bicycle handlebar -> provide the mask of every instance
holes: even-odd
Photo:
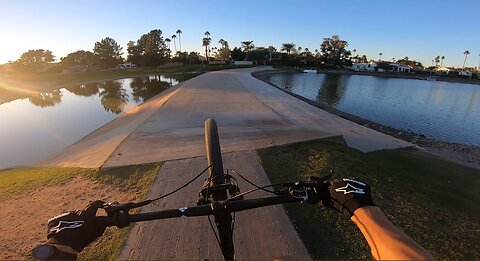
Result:
[[[263,198],[240,200],[233,200],[215,201],[210,204],[207,204],[198,206],[188,207],[143,213],[135,214],[130,214],[126,211],[119,210],[112,215],[104,217],[97,217],[100,221],[109,226],[125,227],[132,222],[137,222],[172,218],[176,218],[184,216],[189,217],[214,215],[216,213],[224,211],[231,212],[238,212],[255,208],[286,203],[299,202],[306,200],[302,197],[297,197],[290,195],[281,195],[279,196],[275,196]]]
[[[142,203],[110,204],[104,207],[107,213],[107,217],[97,217],[99,221],[108,226],[116,226],[120,228],[127,226],[132,222],[137,222],[161,219],[176,218],[184,216],[189,217],[215,215],[224,212],[239,212],[245,210],[284,203],[301,202],[312,202],[311,196],[314,188],[316,189],[314,202],[321,200],[323,190],[327,189],[326,184],[322,179],[311,177],[309,181],[281,184],[289,190],[279,191],[276,196],[252,199],[229,199],[221,201],[214,201],[210,203],[189,207],[135,214],[129,214],[130,209],[142,206]]]

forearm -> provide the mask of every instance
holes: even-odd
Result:
[[[368,206],[357,209],[351,219],[358,226],[371,248],[371,252],[375,259],[380,260],[434,260],[434,258],[422,247],[398,228],[393,225],[377,206]]]

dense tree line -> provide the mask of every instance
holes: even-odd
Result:
[[[240,42],[240,47],[231,48],[226,40],[220,38],[216,47],[209,31],[205,31],[201,44],[204,48],[205,59],[201,59],[200,53],[182,51],[181,36],[182,32],[179,28],[170,38],[164,38],[162,30],[155,29],[142,35],[135,41],[129,41],[126,49],[127,53],[126,60],[140,67],[149,66],[158,66],[171,61],[186,64],[194,64],[203,61],[208,63],[211,59],[228,63],[232,60],[239,61],[251,61],[255,64],[278,64],[312,66],[321,66],[333,68],[341,68],[351,66],[353,62],[369,62],[367,55],[358,55],[356,49],[348,50],[348,42],[342,39],[337,35],[323,39],[318,48],[312,51],[307,48],[303,48],[291,42],[282,43],[279,53],[274,46],[263,47],[255,45],[253,40],[244,41]],[[122,48],[113,38],[106,37],[95,43],[92,51],[79,50],[60,58],[60,68],[70,68],[74,67],[86,69],[91,68],[113,68],[124,62]],[[45,71],[46,66],[56,59],[50,50],[39,49],[37,50],[30,50],[22,54],[18,60],[12,63],[14,69],[21,71],[30,71],[34,72]],[[406,65],[422,67],[422,63],[406,57],[395,62]],[[443,64],[444,56],[437,56],[433,61],[436,65]],[[380,58],[377,63],[381,63],[383,54],[379,53]],[[176,52],[172,54],[171,41]],[[470,52],[465,51],[465,60]],[[177,40],[179,49],[177,52]]]
[[[127,51],[128,53],[127,60],[139,66],[157,66],[163,64],[167,62],[170,56],[170,50],[168,49],[162,36],[162,31],[158,29],[155,29],[146,34],[144,34],[135,42],[131,40],[128,44]]]

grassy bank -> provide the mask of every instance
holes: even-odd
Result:
[[[28,73],[0,73],[0,103],[7,102],[18,98],[25,97],[36,92],[42,92],[70,86],[100,81],[119,79],[130,77],[157,74],[202,73],[212,71],[236,68],[244,68],[252,66],[219,65],[179,65],[175,66],[143,67],[138,68],[80,72],[58,73],[40,73],[36,74]]]
[[[480,210],[477,205],[480,194],[480,175],[479,171],[444,161],[423,156],[415,152],[400,150],[379,151],[365,154],[337,142],[325,141],[315,141],[258,150],[258,152],[270,180],[274,183],[308,178],[312,175],[325,175],[331,168],[334,172],[334,178],[353,176],[366,181],[372,185],[374,201],[396,225],[431,252],[437,259],[474,259],[479,257],[480,247],[476,242],[480,242]],[[322,205],[314,206],[299,204],[289,204],[284,207],[314,259],[372,259],[368,245],[352,222],[333,211],[324,209]]]
[[[99,81],[111,79],[115,79],[135,76],[153,74],[160,74],[187,73],[194,72],[198,73],[212,71],[235,68],[244,68],[250,66],[220,65],[209,65],[205,66],[201,65],[179,65],[175,66],[143,67],[127,69],[120,69],[96,71],[77,72],[57,73],[40,73],[36,74],[28,73],[0,73],[1,78],[13,81],[31,83],[29,82],[45,83],[55,87],[61,87],[67,84],[80,84],[86,82]]]
[[[145,164],[141,165],[115,168],[104,171],[96,169],[70,168],[23,168],[0,171],[0,200],[4,200],[16,194],[20,194],[47,186],[53,186],[61,184],[79,175],[86,178],[105,184],[109,185],[118,190],[133,195],[134,200],[140,200],[145,198],[159,169],[162,164]],[[124,241],[128,233],[128,229],[108,228],[104,235],[98,240],[83,251],[78,258],[81,260],[115,260]],[[49,204],[49,202],[36,202],[40,204]]]

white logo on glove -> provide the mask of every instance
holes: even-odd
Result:
[[[338,188],[334,190],[337,192],[343,192],[345,194],[353,193],[360,194],[365,194],[364,190],[363,188],[359,188],[355,187],[349,183],[346,183],[348,184],[344,187]]]
[[[50,229],[50,232],[54,232],[57,233],[65,229],[72,229],[80,227],[83,225],[84,221],[59,221],[58,225]]]

